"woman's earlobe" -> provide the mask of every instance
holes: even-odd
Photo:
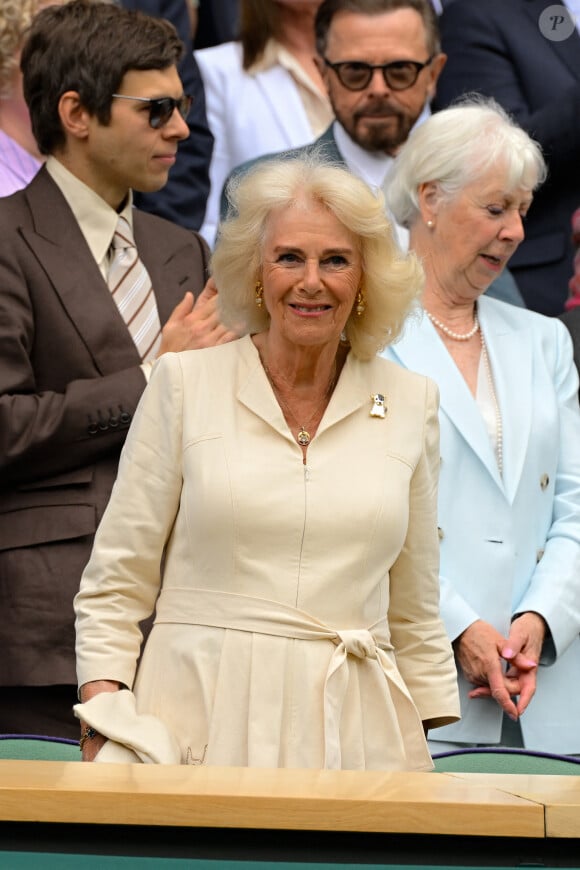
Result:
[[[431,181],[420,183],[417,189],[419,211],[424,222],[431,229],[434,227],[440,195],[439,187],[437,182]]]

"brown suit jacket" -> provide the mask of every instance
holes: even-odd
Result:
[[[93,536],[111,491],[127,429],[145,385],[137,351],[67,202],[44,168],[26,189],[0,201],[0,612],[0,685],[45,685],[76,682],[72,602],[91,549]],[[157,217],[134,211],[134,232],[138,249],[152,280],[162,325],[188,289],[198,296],[206,280],[208,251],[201,237]]]

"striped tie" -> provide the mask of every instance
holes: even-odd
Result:
[[[125,218],[119,217],[117,227],[112,240],[111,251],[112,258],[109,266],[108,285],[114,300],[128,328],[142,361],[155,359],[161,340],[161,328],[154,293],[148,273],[138,254],[130,225]]]

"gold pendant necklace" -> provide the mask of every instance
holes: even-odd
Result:
[[[297,435],[297,440],[300,445],[305,447],[309,445],[311,437],[308,431],[306,430],[304,425],[302,425]]]
[[[276,386],[269,368],[263,363],[265,372],[267,376],[276,398],[284,411],[290,416],[298,428],[298,432],[295,437],[300,446],[306,448],[310,444],[312,437],[307,429],[328,400],[331,393],[335,385],[336,377],[336,361],[335,361],[329,385],[320,404],[319,404],[310,418],[305,423],[300,424],[292,411],[280,395],[279,390]]]

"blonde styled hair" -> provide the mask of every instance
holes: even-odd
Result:
[[[269,313],[255,304],[255,284],[261,279],[263,245],[269,217],[272,212],[305,200],[323,205],[357,238],[362,264],[361,288],[366,306],[363,316],[350,315],[345,328],[346,337],[356,358],[368,360],[397,337],[407,316],[416,305],[424,280],[422,267],[414,254],[403,255],[394,240],[391,225],[385,215],[383,198],[374,194],[367,185],[343,168],[324,161],[315,155],[263,161],[229,185],[230,215],[223,223],[210,266],[219,291],[222,318],[231,325],[244,323],[248,332],[266,331],[269,324]]]
[[[18,68],[19,59],[18,54],[26,31],[30,24],[33,17],[42,5],[43,0],[0,0],[0,98],[9,98],[11,94],[14,70]]]

